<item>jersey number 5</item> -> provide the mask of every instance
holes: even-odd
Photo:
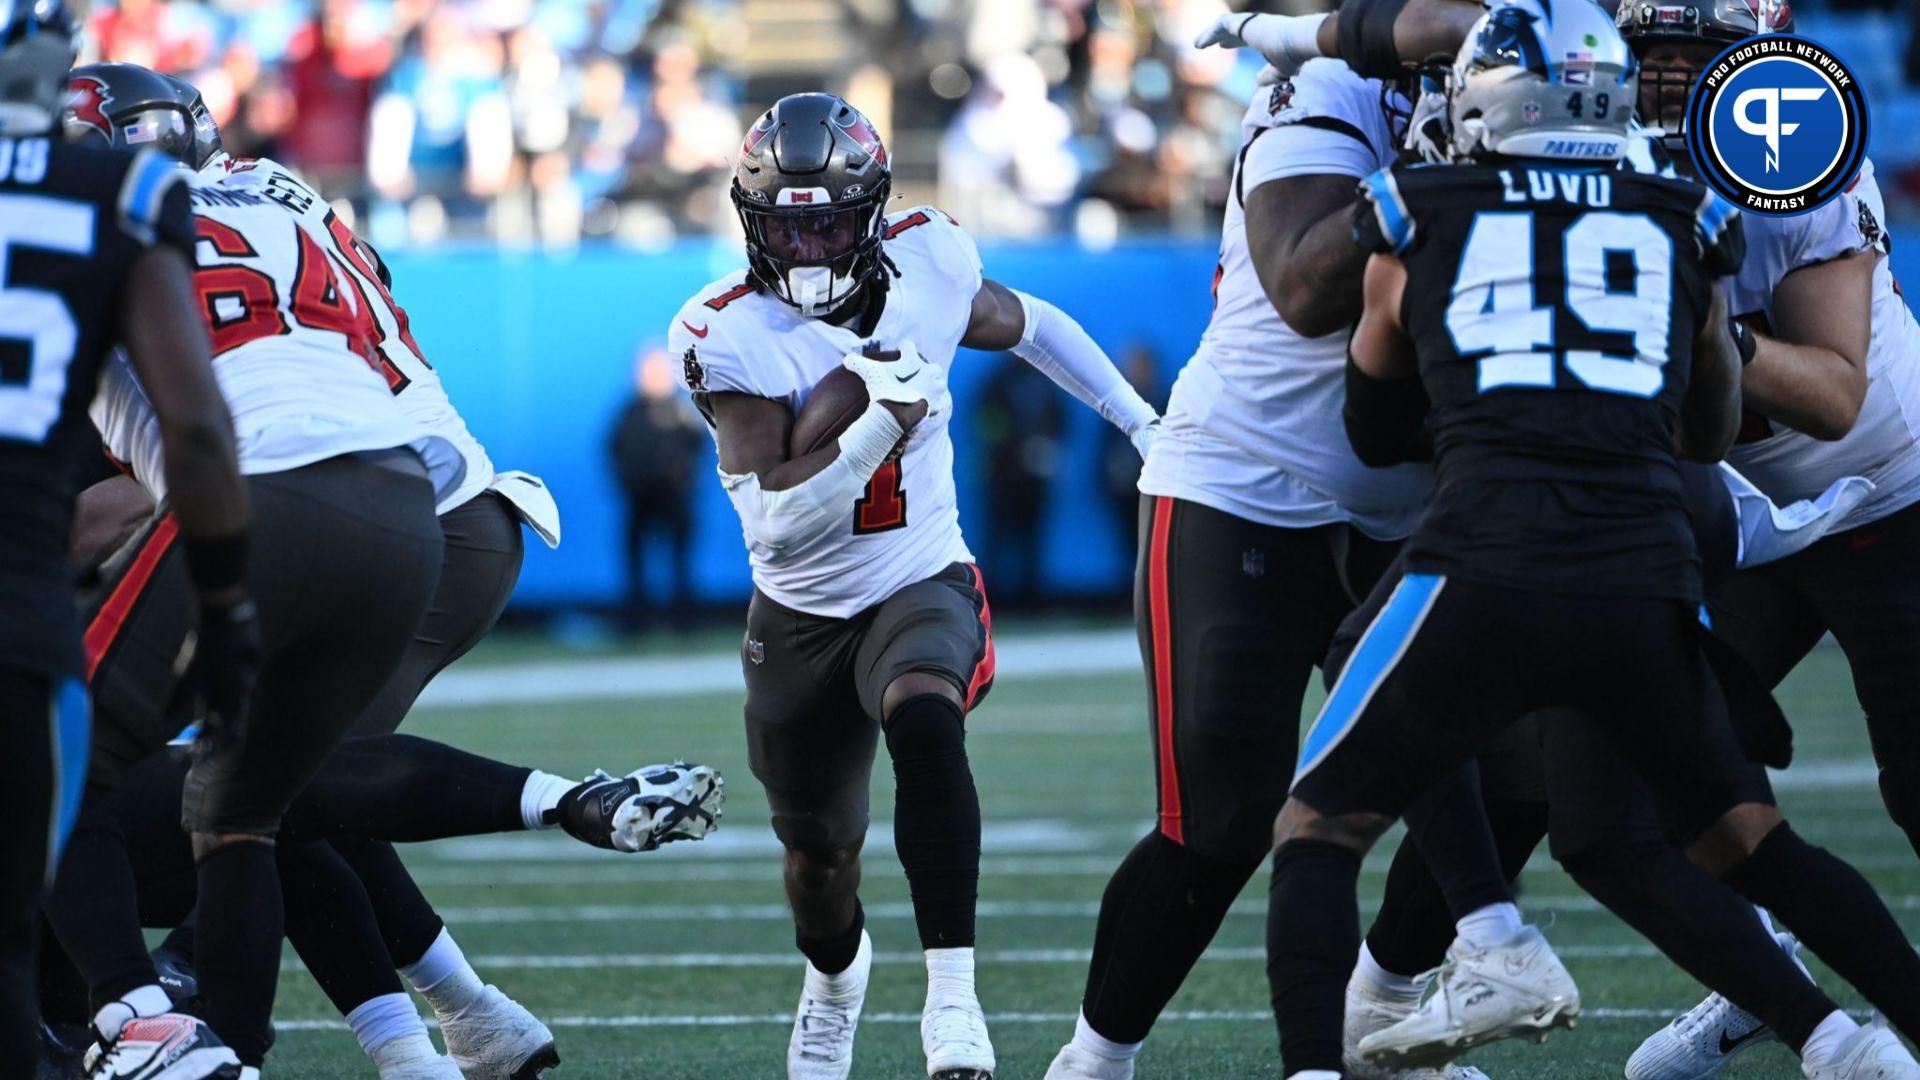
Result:
[[[882,464],[869,481],[862,497],[855,503],[854,535],[866,535],[899,529],[906,526],[906,494],[901,486],[900,460],[892,459]]]
[[[1586,389],[1644,398],[1656,396],[1663,388],[1672,300],[1673,252],[1670,237],[1644,215],[1592,210],[1573,221],[1563,233],[1565,299],[1537,306],[1534,244],[1535,218],[1528,212],[1484,212],[1476,216],[1463,251],[1445,321],[1458,353],[1464,358],[1478,356],[1478,390],[1555,387],[1556,357]],[[1632,355],[1555,346],[1555,307],[1564,307],[1591,332],[1632,336]]]

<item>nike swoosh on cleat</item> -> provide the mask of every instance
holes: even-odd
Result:
[[[1719,1051],[1722,1056],[1730,1055],[1743,1046],[1766,1034],[1769,1029],[1763,1026],[1755,1029],[1737,1039],[1729,1039],[1727,1029],[1723,1028],[1720,1035],[1719,1044]]]
[[[696,327],[683,319],[683,326],[696,337],[703,339],[708,336],[710,327],[706,326]]]
[[[895,376],[895,381],[902,383],[909,382],[918,372],[902,376]]]

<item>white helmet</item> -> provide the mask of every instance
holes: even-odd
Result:
[[[1627,151],[1627,132],[1636,104],[1637,61],[1608,14],[1591,0],[1498,0],[1469,32],[1452,69],[1448,93],[1454,157],[1458,159],[1496,156],[1586,161],[1619,160]]]

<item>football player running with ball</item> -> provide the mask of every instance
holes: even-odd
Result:
[[[907,877],[930,980],[921,1027],[929,1077],[951,1080],[990,1078],[996,1062],[974,986],[974,926],[980,850],[980,811],[964,745],[964,715],[990,687],[994,666],[987,597],[958,525],[946,371],[959,347],[1013,351],[1127,433],[1143,451],[1157,418],[1075,321],[1048,303],[984,279],[974,244],[950,217],[930,206],[886,216],[891,172],[886,149],[863,114],[832,95],[798,94],[779,100],[746,137],[730,191],[745,230],[750,268],[702,288],[678,313],[669,340],[718,445],[720,478],[743,523],[755,584],[743,650],[749,763],[767,791],[775,831],[786,850],[785,883],[808,970],[788,1053],[789,1078],[846,1078],[873,955],[857,895],[872,759],[882,733],[895,766],[895,845]],[[845,367],[866,385],[863,409],[856,387],[815,395],[816,386]],[[851,422],[807,435],[823,404]]]

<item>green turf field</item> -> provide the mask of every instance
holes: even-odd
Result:
[[[423,707],[403,729],[512,761],[565,773],[625,769],[679,755],[716,764],[730,779],[726,826],[712,841],[634,857],[588,849],[557,833],[520,834],[411,848],[408,859],[481,972],[553,1025],[565,1060],[559,1078],[778,1078],[801,971],[778,885],[778,864],[761,794],[744,761],[737,693],[709,690],[716,664],[683,652],[617,700],[564,700],[590,681],[592,662],[575,673],[550,648],[492,643],[452,674],[500,680],[466,685],[466,696],[513,703]],[[1119,666],[1118,636],[1099,637],[1108,659],[1072,674],[1034,674],[1065,638],[1024,641],[1003,621],[1003,679],[972,722],[971,754],[987,824],[979,937],[981,997],[991,1017],[1003,1080],[1036,1080],[1073,1027],[1099,895],[1114,864],[1147,827],[1153,802],[1141,678]],[[1470,1058],[1498,1078],[1612,1078],[1640,1036],[1695,1000],[1701,991],[1541,860],[1526,876],[1523,908],[1549,930],[1583,989],[1587,1017],[1543,1046],[1508,1044]],[[1802,832],[1861,865],[1905,921],[1920,930],[1920,866],[1882,812],[1842,655],[1823,647],[1783,689],[1782,700],[1799,725],[1798,770],[1783,781],[1782,802]],[[1274,1077],[1279,1074],[1262,965],[1264,875],[1260,875],[1154,1034],[1140,1065],[1141,1077]],[[888,840],[890,781],[876,785],[864,898],[878,955],[854,1076],[902,1079],[924,1075],[916,1025],[925,982],[902,876]],[[276,1077],[374,1077],[374,1072],[316,989],[289,959],[276,1012],[281,1037],[268,1066]],[[1728,1076],[1797,1078],[1797,1062],[1776,1046],[1744,1056]],[[1370,859],[1362,883],[1363,908],[1375,902],[1385,866],[1385,849]],[[1860,1000],[1828,978],[1829,989],[1850,1008]]]

